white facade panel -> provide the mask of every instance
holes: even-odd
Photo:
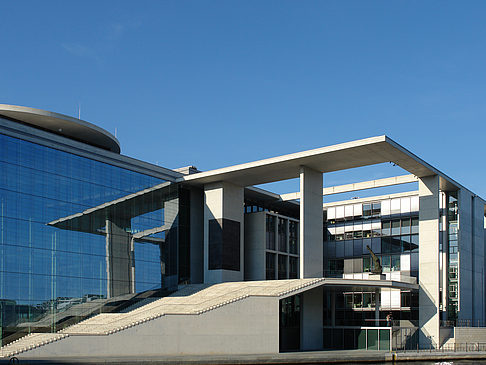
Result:
[[[336,217],[336,209],[335,207],[331,207],[327,209],[327,218],[330,219],[335,219]]]
[[[344,206],[339,206],[337,207],[336,208],[336,216],[335,218],[337,219],[344,218]]]
[[[419,211],[419,198],[418,196],[414,196],[412,197],[411,198],[411,210],[412,212]]]
[[[390,215],[391,213],[391,211],[390,200],[389,199],[381,201],[381,214],[384,215]]]
[[[411,201],[410,197],[403,197],[405,198],[401,198],[400,206],[401,204],[400,211],[402,213],[409,213],[411,210]]]
[[[398,199],[392,199],[390,205],[391,205],[390,212],[392,214],[399,214],[400,212],[400,198],[396,198]]]

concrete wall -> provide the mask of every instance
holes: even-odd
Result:
[[[302,310],[301,317],[302,315],[301,338],[301,350],[322,350],[323,344],[323,288],[321,287],[302,293]]]
[[[303,166],[300,173],[300,248],[299,252],[300,256],[300,278],[322,277],[323,271],[323,200],[322,196],[323,180],[323,175],[322,173]]]
[[[459,277],[458,281],[459,285],[458,314],[458,319],[471,320],[473,316],[473,255],[472,232],[472,197],[471,193],[461,188],[458,193],[459,223]]]
[[[419,203],[420,207],[419,216],[419,235],[420,239],[419,256],[419,283],[420,287],[419,292],[419,326],[421,329],[419,340],[421,346],[427,347],[430,345],[429,336],[435,344],[439,345],[440,341],[439,327],[440,329],[439,306],[439,200],[439,177],[436,175],[419,179]]]
[[[265,280],[266,276],[266,247],[265,224],[266,212],[254,212],[256,213],[245,214],[245,235],[244,239],[245,245],[245,280]]]
[[[19,359],[45,357],[53,359],[60,356],[81,357],[88,355],[93,356],[153,356],[238,354],[270,354],[279,352],[279,299],[274,297],[251,297],[199,315],[168,315],[108,336],[72,336],[62,340],[19,355]]]
[[[205,185],[204,190],[204,283],[217,283],[229,281],[244,281],[244,189],[243,187],[224,182]],[[215,219],[231,219],[232,220],[240,223],[240,271],[217,269],[219,270],[209,270],[209,221]]]
[[[461,343],[486,343],[486,328],[460,327],[454,327],[454,342],[458,344]]]
[[[473,235],[472,233],[473,241],[473,262],[474,266],[473,271],[473,291],[474,295],[473,306],[473,321],[479,321],[483,327],[485,318],[484,314],[485,308],[485,292],[484,288],[485,280],[485,274],[484,259],[485,255],[484,236],[484,202],[476,196],[473,201]]]

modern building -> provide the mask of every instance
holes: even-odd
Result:
[[[114,136],[93,124],[60,114],[24,107],[0,104],[0,334],[3,356],[56,357],[67,353],[84,357],[88,345],[92,356],[207,354],[271,354],[279,351],[360,348],[388,350],[414,346],[438,346],[460,340],[458,327],[470,325],[483,326],[486,318],[485,287],[485,201],[385,135],[203,172],[191,167],[171,170],[121,155],[119,143]],[[351,185],[326,186],[326,173],[391,162],[409,174],[371,180],[366,176]],[[329,196],[405,184],[411,191],[330,202]],[[300,191],[281,195],[256,186],[298,177]]]

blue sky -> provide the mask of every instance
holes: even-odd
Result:
[[[0,1],[0,45],[0,103],[29,106],[77,116],[80,104],[82,118],[117,134],[124,154],[171,168],[192,164],[205,170],[377,135],[385,134],[486,199],[486,170],[484,166],[484,140],[486,136],[486,1],[164,1]],[[347,183],[353,172],[341,176],[329,175],[329,184]],[[388,166],[383,170],[371,169],[370,177],[381,177],[397,171]],[[290,185],[283,185],[280,192],[293,191]]]

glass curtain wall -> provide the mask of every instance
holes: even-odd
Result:
[[[80,215],[77,219],[65,219],[69,216],[117,199],[164,182],[163,180],[15,138],[0,134],[0,330],[3,345],[30,331],[56,331],[76,305],[89,303],[94,307],[99,307],[118,294],[134,293],[162,287],[162,277],[177,274],[177,257],[178,191],[170,185],[165,196],[148,196],[142,201],[118,205],[89,214]],[[163,226],[168,223],[166,230],[144,235],[144,231]],[[165,250],[160,249],[165,241]]]

